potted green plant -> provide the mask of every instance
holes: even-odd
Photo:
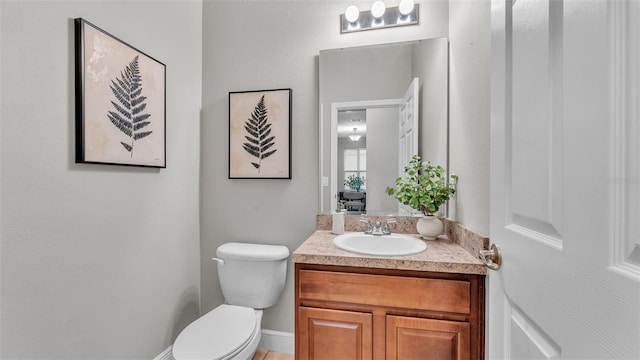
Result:
[[[364,186],[365,181],[364,177],[362,177],[354,175],[351,175],[344,181],[344,185],[349,186],[350,189],[357,191],[359,191],[362,186],[363,184]]]
[[[386,193],[390,196],[394,196],[399,202],[412,208],[418,211],[425,216],[418,221],[417,228],[418,232],[426,239],[433,240],[442,233],[443,227],[442,221],[435,215],[438,211],[441,205],[445,203],[455,192],[455,188],[445,182],[445,169],[438,165],[434,165],[429,162],[422,162],[420,156],[414,155],[409,163],[404,169],[404,176],[396,179],[396,187],[386,187]]]

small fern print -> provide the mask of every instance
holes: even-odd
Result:
[[[138,61],[139,56],[135,56],[131,62],[121,71],[120,78],[116,77],[111,83],[110,87],[114,95],[116,101],[110,101],[115,110],[109,111],[107,116],[113,125],[117,127],[122,133],[129,137],[128,142],[122,141],[120,142],[124,149],[130,153],[130,157],[133,157],[134,143],[138,140],[142,139],[150,135],[153,131],[143,131],[141,130],[151,123],[148,119],[152,116],[144,111],[147,105],[145,101],[147,98],[142,95],[142,79],[140,72]]]
[[[271,125],[268,121],[267,111],[264,100],[264,96],[263,94],[253,111],[250,118],[245,122],[244,127],[248,134],[244,136],[248,142],[243,143],[243,147],[246,152],[255,157],[257,162],[250,162],[257,170],[259,174],[262,163],[262,160],[275,153],[277,149],[272,147],[275,145],[275,136],[270,136],[271,132]]]

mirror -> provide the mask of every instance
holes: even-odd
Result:
[[[439,164],[448,169],[448,38],[436,38],[414,41],[320,51],[319,63],[320,157],[320,213],[328,213],[350,200],[344,198],[345,191],[365,193],[364,199],[359,199],[362,203],[348,208],[349,213],[364,213],[372,215],[398,214],[400,209],[397,201],[385,193],[386,186],[392,186],[409,158],[417,152],[424,160]],[[407,107],[416,108],[415,125],[402,133],[400,125]],[[358,190],[350,188],[347,184],[349,176],[362,178],[364,182]],[[415,99],[405,100],[415,90]],[[355,142],[349,135],[361,135]]]

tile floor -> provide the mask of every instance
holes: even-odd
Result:
[[[293,354],[282,353],[265,350],[258,349],[252,359],[253,360],[293,360],[294,358]]]

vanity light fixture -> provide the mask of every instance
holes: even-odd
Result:
[[[361,137],[362,135],[357,134],[356,132],[357,128],[354,127],[353,130],[353,134],[349,135],[349,137],[353,142],[357,142]]]
[[[345,13],[340,15],[341,29],[341,33],[347,33],[351,32],[384,28],[419,24],[418,14],[419,6],[412,0],[401,0],[397,7],[386,7],[385,3],[381,0],[377,0],[372,5],[371,10],[365,11],[360,11],[357,6],[351,5],[345,9]]]

